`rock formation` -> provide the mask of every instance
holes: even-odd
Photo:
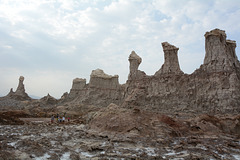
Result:
[[[7,96],[8,97],[10,97],[14,99],[23,100],[29,100],[31,99],[25,91],[24,84],[23,85],[24,77],[22,76],[20,76],[19,81],[19,83],[16,91],[14,93],[12,87],[10,91]]]
[[[89,105],[104,106],[108,105],[112,103],[120,104],[123,98],[123,94],[124,90],[123,86],[119,84],[118,77],[118,75],[110,76],[112,75],[107,75],[104,71],[100,69],[95,69],[97,70],[93,70],[90,76],[90,80],[88,84],[86,83],[86,79],[78,78],[74,79],[73,82],[72,87],[69,94],[65,93],[64,94],[61,99],[62,99],[62,102],[66,102],[75,101],[82,104]]]
[[[83,95],[85,92],[86,83],[86,79],[79,78],[75,78],[73,81],[72,87],[69,94],[68,98],[73,99],[77,97],[79,95]]]
[[[49,104],[52,105],[56,104],[58,100],[53,97],[48,93],[48,95],[43,97],[43,98],[40,99],[41,102],[45,104]]]
[[[183,73],[180,68],[178,58],[178,52],[179,48],[175,47],[176,46],[170,44],[167,42],[163,42],[162,45],[163,48],[165,61],[160,70],[155,73],[155,76],[162,74],[183,74]]]
[[[130,65],[129,67],[130,71],[130,72],[128,76],[128,80],[133,80],[140,79],[146,75],[143,71],[138,70],[139,65],[140,65],[142,60],[141,57],[138,56],[135,52],[136,51],[132,51],[130,55],[129,56],[129,60],[128,58]]]
[[[205,68],[206,68],[208,72],[231,71],[236,67],[239,68],[239,64],[235,51],[236,45],[236,41],[226,40],[226,36],[225,31],[217,29],[215,29],[209,32],[206,32],[205,37],[205,47],[206,53],[204,61]]]
[[[85,79],[78,78],[74,79],[70,93],[64,93],[60,101],[55,101],[60,105],[71,102],[72,104],[91,105],[105,107],[112,103],[119,105],[122,107],[140,109],[161,111],[162,112],[182,112],[229,113],[240,113],[240,64],[237,58],[235,50],[236,46],[236,42],[228,39],[227,41],[225,31],[217,29],[215,29],[205,34],[205,45],[206,52],[203,65],[191,74],[184,74],[180,68],[178,58],[178,48],[166,42],[162,43],[164,54],[164,63],[158,71],[152,76],[147,76],[144,72],[139,70],[138,68],[142,60],[133,50],[129,56],[129,73],[127,82],[123,85],[119,84],[117,75],[112,76],[104,73],[103,70],[98,69],[92,71],[88,85]],[[29,99],[28,95],[25,92],[23,82],[24,78],[20,76],[19,85],[16,92],[10,91],[7,97],[17,97],[23,100]]]
[[[193,73],[189,75],[185,74],[182,74],[178,63],[177,52],[178,48],[165,42],[162,44],[165,58],[165,62],[159,71],[153,76],[145,76],[137,80],[130,78],[127,82],[124,102],[121,106],[133,108],[137,107],[145,109],[162,111],[167,112],[181,111],[188,112],[199,112],[214,113],[221,112],[221,113],[228,112],[240,112],[240,75],[239,62],[236,55],[235,50],[236,45],[235,41],[226,40],[226,36],[225,31],[217,29],[205,34],[206,42],[206,54],[203,65]]]
[[[120,85],[119,84],[118,79],[118,75],[111,76],[104,73],[103,70],[99,69],[95,69],[97,70],[93,70],[90,76],[90,80],[89,85],[90,88],[94,88],[111,89],[118,89]]]

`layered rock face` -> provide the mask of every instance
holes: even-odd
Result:
[[[205,45],[206,55],[204,61],[205,69],[209,72],[229,71],[231,71],[237,67],[238,68],[240,67],[239,64],[235,51],[236,46],[236,42],[231,40],[226,40],[226,36],[225,31],[217,29],[205,33]]]
[[[107,75],[104,71],[100,69],[95,69],[97,70],[93,70],[90,76],[90,79],[89,84],[86,84],[86,79],[77,78],[73,80],[73,84],[69,94],[64,96],[65,98],[64,102],[65,101],[69,102],[70,101],[76,101],[76,102],[89,105],[104,106],[108,105],[113,102],[119,105],[123,98],[123,94],[124,90],[123,86],[120,85],[118,79],[118,75],[110,76],[112,75]]]
[[[90,78],[89,87],[93,88],[110,89],[117,89],[119,88],[118,75],[111,76],[104,73],[103,70],[99,69],[95,70],[93,70],[90,76]]]
[[[22,76],[20,76],[19,81],[19,83],[16,91],[14,93],[12,87],[8,95],[6,96],[9,97],[10,97],[14,99],[23,100],[27,100],[31,99],[25,91],[24,84],[23,85],[24,77]]]
[[[78,78],[76,78],[73,80],[72,87],[68,96],[68,98],[73,99],[77,97],[78,95],[82,95],[84,94],[86,89],[85,90],[86,86],[86,79]]]
[[[165,59],[164,63],[160,70],[153,76],[146,76],[137,80],[131,79],[127,81],[125,99],[122,106],[131,108],[139,107],[145,109],[170,112],[177,111],[205,112],[209,113],[226,112],[240,112],[240,72],[239,65],[240,65],[235,52],[236,43],[234,41],[226,40],[226,35],[224,31],[216,29],[205,34],[206,42],[206,53],[203,65],[193,73],[189,75],[182,73],[179,66],[177,55],[178,48],[165,42],[163,43],[163,47]]]

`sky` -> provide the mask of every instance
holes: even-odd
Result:
[[[205,32],[218,28],[226,31],[227,39],[235,40],[237,44],[236,52],[238,57],[240,57],[240,50],[238,46],[240,42],[240,0],[111,0],[0,0],[0,96],[6,96],[12,87],[15,92],[17,87],[19,76],[25,76],[24,84],[26,92],[30,95],[41,97],[49,94],[59,99],[63,93],[70,91],[72,84],[72,80],[76,78],[85,78],[89,82],[91,71],[97,69],[102,69],[106,74],[113,75],[119,75],[119,82],[122,84],[126,82],[129,71],[129,66],[128,57],[133,50],[142,58],[142,62],[138,68],[143,71],[148,75],[152,75],[159,70],[164,62],[164,54],[162,48],[161,43],[166,41],[174,45],[179,48],[178,54],[180,66],[184,73],[190,74],[199,67],[203,62],[205,54],[205,40],[204,36]]]

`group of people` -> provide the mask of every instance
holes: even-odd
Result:
[[[64,116],[61,117],[61,115],[60,117],[58,113],[56,116],[56,122],[60,123],[64,123],[66,119],[65,118],[65,113]],[[51,123],[53,123],[55,119],[55,117],[53,114],[51,117]],[[69,116],[67,119],[68,123],[70,120]]]

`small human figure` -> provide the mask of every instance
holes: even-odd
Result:
[[[51,118],[51,123],[55,122],[54,121],[54,115],[52,115]]]
[[[63,122],[62,121],[61,117],[59,117],[59,123]]]
[[[70,117],[67,118],[69,123],[70,120]]]
[[[59,116],[57,112],[56,120],[58,121]]]
[[[62,122],[64,123],[65,119],[64,115],[62,118]]]

